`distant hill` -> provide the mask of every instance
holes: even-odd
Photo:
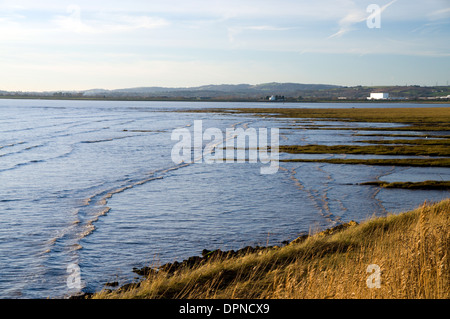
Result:
[[[208,85],[193,87],[142,87],[126,88],[110,90],[98,88],[80,91],[23,92],[14,92],[0,91],[0,97],[34,98],[32,97],[90,99],[116,99],[139,100],[198,100],[259,101],[268,100],[272,95],[284,101],[309,101],[332,100],[365,100],[373,92],[386,92],[394,99],[424,100],[441,99],[450,95],[450,86],[420,86],[416,85],[404,86],[343,86],[324,84],[282,83],[273,82],[253,85],[249,84],[230,84]]]
[[[96,96],[100,95],[113,97],[128,96],[154,97],[158,96],[169,97],[206,97],[213,98],[234,96],[232,97],[251,98],[274,94],[292,96],[298,96],[300,92],[319,90],[325,90],[341,88],[342,86],[322,84],[309,84],[287,83],[267,83],[254,85],[246,84],[231,84],[209,85],[194,87],[179,88],[157,87],[142,87],[108,90],[96,89],[83,91],[84,96]]]

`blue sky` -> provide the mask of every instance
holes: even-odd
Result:
[[[446,85],[450,78],[450,0],[371,0],[367,1],[327,0],[308,1],[304,0],[243,0],[147,1],[139,0],[117,1],[70,1],[0,0],[0,90],[44,91],[49,90],[79,90],[95,88],[109,89],[148,86],[183,87],[210,84],[224,84],[280,82],[317,83],[344,85]],[[374,3],[382,10],[377,21],[366,8]],[[380,22],[379,28],[369,28],[368,22]]]

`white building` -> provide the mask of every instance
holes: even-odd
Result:
[[[366,98],[370,100],[372,99],[377,100],[384,99],[388,99],[389,97],[389,93],[370,93],[370,97]]]

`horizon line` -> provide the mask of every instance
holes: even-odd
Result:
[[[83,92],[96,90],[105,91],[127,90],[138,89],[156,88],[161,89],[174,89],[172,90],[181,89],[196,89],[209,86],[241,86],[239,85],[257,86],[269,84],[280,84],[309,85],[332,86],[340,88],[367,87],[437,87],[449,87],[448,80],[446,84],[439,85],[437,82],[435,85],[406,84],[390,84],[364,85],[360,84],[356,85],[344,85],[325,83],[312,83],[290,82],[273,82],[266,82],[254,84],[248,83],[240,83],[236,84],[226,83],[215,84],[211,83],[193,86],[158,86],[154,85],[144,86],[146,85],[129,87],[111,88],[110,89],[98,87],[85,89],[59,89],[37,90],[9,90],[0,88],[0,92],[14,93],[21,92],[26,93],[71,92]]]

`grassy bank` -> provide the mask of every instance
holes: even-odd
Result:
[[[196,263],[178,267],[173,272],[167,267],[147,272],[147,278],[138,284],[126,286],[113,291],[105,290],[94,295],[93,298],[321,298],[450,298],[449,272],[450,268],[450,198],[439,203],[425,205],[415,210],[396,215],[371,219],[360,224],[350,223],[322,232],[301,237],[285,246],[261,249],[244,254],[207,254]],[[378,273],[380,280],[378,289],[376,277]]]

